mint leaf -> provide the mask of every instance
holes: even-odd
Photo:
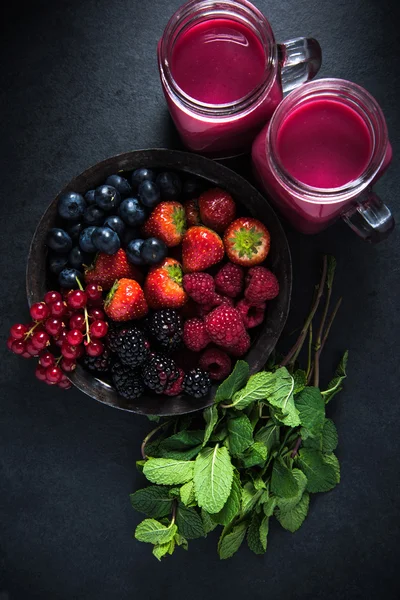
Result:
[[[323,398],[319,389],[314,387],[307,387],[295,397],[295,405],[299,413],[301,425],[307,429],[308,433],[312,438],[320,434],[321,434],[325,418],[325,403]]]
[[[271,495],[266,499],[264,499],[263,506],[263,510],[266,517],[271,517],[273,514],[277,504],[278,498],[275,496],[271,496]]]
[[[194,462],[187,461],[183,461],[161,458],[150,458],[146,463],[143,470],[144,474],[149,481],[162,485],[168,485],[181,484],[185,483],[193,478]]]
[[[209,440],[214,430],[214,428],[218,420],[218,410],[215,404],[203,410],[203,417],[206,423],[206,429],[205,427],[204,437],[202,445],[204,447]]]
[[[228,434],[227,427],[223,427],[219,430],[218,430],[211,435],[210,440],[212,442],[220,442],[224,441]]]
[[[139,460],[137,461],[136,462],[136,466],[137,470],[141,473],[143,472],[144,465],[146,464],[146,460]]]
[[[181,502],[177,508],[176,517],[176,524],[181,535],[187,539],[194,539],[206,536],[205,535],[202,518],[194,508],[185,507]]]
[[[255,435],[255,440],[263,443],[267,448],[269,455],[272,451],[279,443],[280,439],[280,426],[271,421],[268,424],[258,430]]]
[[[331,453],[332,454],[324,455],[323,458],[324,462],[332,467],[335,471],[336,483],[340,483],[340,465],[338,460],[335,454]]]
[[[161,445],[158,454],[159,458],[164,458],[179,461],[190,461],[197,456],[201,449],[203,445],[198,445],[186,450],[178,451],[180,450],[171,450],[163,449]]]
[[[256,490],[266,490],[267,488],[265,481],[264,481],[260,475],[253,472],[250,472],[250,476],[252,480],[254,486]]]
[[[345,378],[347,377],[346,370],[348,358],[348,351],[346,351],[343,356],[335,372],[334,377],[329,383],[327,390],[323,391],[322,395],[324,398],[326,404],[338,393],[342,390],[342,384]]]
[[[168,489],[170,490],[168,491],[169,495],[172,499],[176,498],[180,498],[180,487],[173,487]]]
[[[167,438],[162,441],[161,446],[163,450],[170,450],[181,451],[189,449],[202,444],[204,437],[204,430],[199,430],[191,431],[185,430],[177,433]]]
[[[294,395],[300,392],[306,387],[307,383],[307,376],[305,371],[303,370],[297,369],[293,374],[294,382],[294,386],[293,393]]]
[[[201,509],[201,515],[203,523],[203,527],[206,534],[211,532],[212,531],[217,527],[218,523],[214,521],[214,520],[208,512],[203,509]]]
[[[155,544],[163,544],[171,541],[177,532],[177,527],[175,524],[171,524],[167,527],[154,519],[146,519],[137,526],[135,533],[135,537],[138,541]]]
[[[250,512],[251,512],[258,502],[263,492],[262,490],[256,490],[252,482],[248,482],[242,487],[241,510],[241,515],[244,516]]]
[[[161,417],[156,415],[146,415],[149,421],[157,423],[159,422]]]
[[[229,449],[231,455],[236,456],[240,454],[250,446],[253,442],[253,429],[249,419],[246,415],[242,414],[236,417],[229,417],[227,422],[228,436],[227,440]]]
[[[244,386],[249,376],[249,366],[244,360],[238,360],[231,374],[220,385],[217,390],[214,401],[218,403],[225,400],[231,400],[234,394]]]
[[[180,498],[184,505],[188,506],[194,503],[195,502],[194,485],[193,481],[192,480],[184,484],[180,489]]]
[[[156,557],[160,562],[162,557],[169,553],[170,547],[172,542],[174,545],[174,540],[170,540],[172,541],[164,544],[161,544],[155,545],[152,552],[155,557]]]
[[[267,538],[269,530],[269,520],[268,516],[265,516],[262,520],[259,529],[260,542],[265,553],[267,546]]]
[[[289,373],[286,368],[283,367],[274,372],[269,372],[263,371],[251,376],[245,387],[234,395],[232,404],[237,410],[241,410],[247,407],[253,402],[257,400],[267,400],[268,403],[281,408],[284,404],[286,407],[287,401],[293,390],[294,385],[294,381],[292,377]]]
[[[281,509],[276,512],[276,517],[279,522],[283,528],[293,533],[300,528],[306,517],[308,513],[309,503],[309,494],[305,492],[299,502],[294,506],[286,510],[281,510]]]
[[[277,496],[284,498],[292,498],[298,493],[298,486],[297,481],[292,472],[287,466],[281,457],[278,457],[274,460],[271,478],[271,491]]]
[[[296,461],[307,478],[307,491],[314,493],[330,491],[337,483],[337,474],[334,466],[324,461],[325,456],[317,450],[306,448],[301,448]]]
[[[255,442],[252,446],[245,451],[240,457],[242,463],[244,468],[249,468],[253,466],[263,466],[267,458],[268,451],[265,445],[261,442]]]
[[[136,510],[145,514],[150,517],[159,518],[164,517],[169,515],[172,509],[172,500],[169,494],[168,488],[160,486],[149,486],[149,487],[139,490],[132,494],[130,494],[130,499],[132,507]]]
[[[295,468],[291,471],[293,475],[296,480],[298,488],[296,495],[291,498],[277,498],[276,503],[281,511],[285,512],[295,507],[301,499],[306,488],[307,482],[307,478],[301,470]]]
[[[331,419],[326,418],[324,422],[322,434],[322,452],[326,454],[333,452],[336,448],[338,443],[338,436],[336,427],[334,423]]]
[[[175,543],[179,546],[183,546],[181,547],[185,550],[189,549],[188,548],[188,543],[186,539],[181,535],[178,533],[176,533],[174,537],[174,539]]]
[[[241,486],[240,478],[237,472],[234,472],[231,491],[227,500],[225,504],[221,510],[217,513],[211,516],[213,520],[217,523],[225,526],[229,524],[240,511],[242,487]]]
[[[321,451],[322,451],[322,434],[319,435],[313,438],[314,437],[304,437],[304,435],[308,436],[308,430],[304,429],[301,429],[300,435],[303,436],[302,439],[302,447],[307,448],[315,449]]]
[[[238,551],[244,539],[246,533],[247,527],[247,523],[243,522],[233,527],[231,532],[225,535],[222,532],[218,545],[218,551],[220,559],[225,559],[229,558]]]
[[[263,517],[255,512],[254,511],[252,517],[247,533],[247,542],[250,549],[256,554],[263,554],[265,551],[260,538],[260,529]]]
[[[194,480],[195,494],[198,505],[202,508],[211,513],[215,513],[220,511],[224,505],[230,493],[233,476],[233,468],[228,451],[225,447],[220,448],[218,444],[213,448],[204,448],[197,457],[194,466]]]

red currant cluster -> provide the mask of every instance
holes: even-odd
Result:
[[[86,289],[72,290],[67,293],[64,300],[60,292],[56,291],[50,291],[45,294],[44,301],[33,304],[30,309],[30,315],[33,320],[30,324],[16,324],[11,327],[7,345],[12,352],[25,358],[39,357],[35,373],[37,379],[51,385],[56,385],[64,389],[69,389],[71,384],[66,374],[76,370],[77,360],[85,354],[95,357],[100,356],[104,351],[104,345],[101,339],[105,337],[108,331],[108,324],[105,320],[105,314],[102,309],[103,301],[101,287],[94,284],[89,284]]]

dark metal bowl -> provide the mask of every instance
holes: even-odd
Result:
[[[216,162],[194,154],[164,149],[151,149],[130,152],[109,158],[88,169],[71,181],[53,201],[44,214],[35,232],[29,252],[26,276],[26,286],[29,305],[42,299],[49,287],[47,283],[45,238],[48,230],[55,225],[57,217],[57,202],[60,194],[68,190],[84,193],[88,190],[97,187],[110,175],[119,171],[129,171],[142,166],[158,169],[175,170],[202,177],[212,184],[217,185],[227,190],[237,202],[242,204],[249,213],[263,222],[271,233],[271,248],[268,259],[269,265],[276,275],[280,284],[280,295],[268,304],[267,315],[245,358],[250,365],[251,373],[261,369],[277,342],[286,321],[290,302],[292,275],[290,253],[286,237],[277,217],[263,196],[244,179],[229,169]],[[196,400],[184,395],[169,397],[149,394],[132,403],[128,403],[109,385],[78,366],[70,378],[76,387],[98,401],[120,409],[147,415],[173,415],[189,413],[204,408],[212,403],[216,385],[208,397]]]

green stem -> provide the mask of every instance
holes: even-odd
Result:
[[[318,366],[320,357],[325,345],[331,329],[334,320],[340,307],[343,298],[339,298],[334,308],[330,317],[329,318],[328,323],[319,348],[316,354],[316,360],[312,366],[308,378],[308,382],[310,381],[314,371],[316,362]],[[316,380],[314,375],[314,386]],[[319,379],[319,375],[317,379]],[[318,385],[315,386],[318,387]]]
[[[145,453],[145,449],[147,444],[149,441],[154,435],[156,433],[171,422],[171,420],[169,420],[161,424],[151,431],[144,439],[141,445],[141,454],[144,461],[148,458]]]
[[[312,323],[310,323],[309,330],[309,334],[308,355],[308,359],[306,376],[307,380],[311,369],[312,359],[312,352],[313,332]]]

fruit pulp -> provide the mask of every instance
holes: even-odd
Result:
[[[216,18],[195,24],[179,36],[173,50],[171,64],[172,75],[180,88],[191,97],[198,101],[210,104],[224,104],[234,102],[246,96],[263,81],[266,59],[264,49],[258,37],[250,28],[239,22],[231,19]]]

